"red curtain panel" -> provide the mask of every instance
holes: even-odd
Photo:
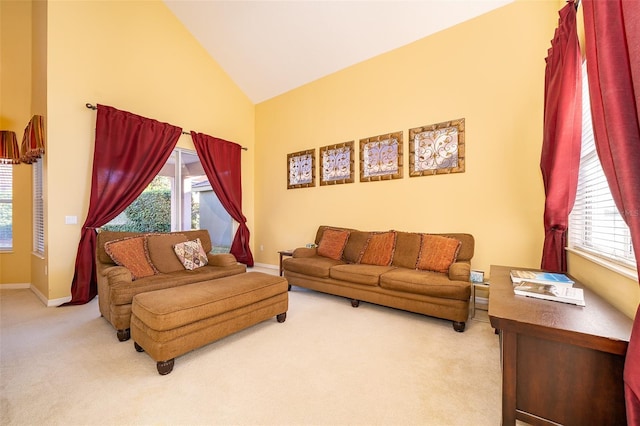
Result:
[[[636,0],[584,0],[585,40],[587,67],[596,148],[617,208],[630,229],[637,263],[640,267],[640,108],[639,104],[640,92],[640,2]],[[640,306],[636,314],[626,358],[624,376],[627,419],[629,425],[640,425]]]
[[[235,143],[192,131],[191,134],[196,150],[213,190],[226,210],[235,221],[239,223],[239,227],[233,240],[230,251],[240,263],[244,263],[248,266],[254,266],[253,257],[249,246],[250,232],[246,224],[246,219],[242,212],[241,162],[241,146]]]
[[[77,252],[74,275],[71,288],[72,300],[67,305],[85,304],[97,295],[96,269],[94,256],[96,245],[96,228],[104,225],[121,213],[126,207],[138,197],[159,172],[171,154],[181,134],[181,128],[102,105],[98,104],[90,202],[87,217],[81,231],[81,236]]]
[[[566,272],[567,266],[565,247],[568,222],[568,216],[574,204],[579,170],[581,139],[581,56],[576,27],[576,11],[574,2],[570,1],[560,11],[559,25],[555,32],[546,60],[543,138],[543,142],[540,167],[542,172],[546,198],[544,216],[545,237],[542,256],[541,269],[557,272]]]

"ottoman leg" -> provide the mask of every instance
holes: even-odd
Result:
[[[120,342],[126,341],[130,339],[130,330],[128,327],[127,329],[123,329],[117,330],[117,337]]]
[[[276,316],[278,323],[282,323],[285,322],[286,318],[286,312],[279,314]]]
[[[134,342],[134,346],[137,352],[144,352],[144,349],[136,342]]]
[[[171,360],[163,361],[158,361],[157,364],[157,369],[159,374],[161,375],[165,375],[169,374],[172,370],[174,366],[174,360],[176,359],[169,359]]]

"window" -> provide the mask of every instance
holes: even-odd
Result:
[[[33,188],[32,192],[33,196],[33,252],[44,257],[44,212],[43,189],[43,161],[40,160],[32,164],[33,176]]]
[[[175,149],[159,173],[138,198],[124,211],[103,228],[108,230],[142,232],[165,232],[198,229],[208,229],[211,238],[214,252],[229,252],[236,225],[219,201],[212,189],[197,155],[195,152],[179,148]]]
[[[0,164],[0,251],[9,251],[13,249],[12,226],[12,212],[13,208],[12,185],[13,176],[11,164]]]
[[[586,64],[583,63],[583,85],[582,142],[580,167],[576,200],[569,218],[569,248],[584,252],[630,268],[635,269],[636,263],[629,229],[617,210],[596,151],[591,119]]]

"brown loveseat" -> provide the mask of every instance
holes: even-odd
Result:
[[[96,255],[97,281],[100,313],[116,328],[118,340],[123,341],[130,339],[130,324],[132,300],[136,294],[174,287],[239,274],[246,272],[246,266],[238,263],[232,254],[211,254],[212,245],[207,229],[156,234],[103,231],[97,235]],[[123,266],[118,266],[105,249],[105,243],[124,240],[132,237],[143,237],[139,247],[144,247],[144,256],[153,269],[152,275],[135,278],[135,273]],[[207,265],[191,270],[186,269],[176,255],[173,245],[199,238],[208,262]]]
[[[470,261],[474,253],[474,239],[472,235],[461,233],[439,234],[427,234],[392,231],[381,233],[334,227],[320,226],[316,235],[316,248],[298,248],[294,250],[293,257],[283,260],[284,275],[290,284],[340,296],[350,298],[354,307],[358,306],[360,300],[453,321],[453,329],[460,332],[464,331],[469,312],[470,289]]]

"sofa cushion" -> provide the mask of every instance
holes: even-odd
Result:
[[[104,247],[106,252],[117,265],[124,266],[131,272],[132,280],[154,275],[158,272],[154,267],[149,258],[145,236],[137,236],[114,240],[107,242]]]
[[[123,305],[131,303],[134,295],[140,293],[181,286],[187,284],[234,275],[246,272],[246,266],[241,264],[225,267],[218,267],[209,265],[193,270],[188,270],[184,269],[166,274],[158,274],[142,278],[137,281],[135,286],[129,282],[123,281],[112,283],[109,288],[111,310],[114,310],[113,306]]]
[[[378,233],[372,233],[368,240],[363,254],[358,263],[382,266],[389,266],[392,260],[396,241],[396,234],[393,230],[388,232]]]
[[[457,256],[461,243],[458,239],[451,238],[437,235],[423,234],[422,239],[419,257],[416,265],[416,269],[447,273],[450,265],[456,261]]]
[[[356,231],[351,231],[346,245],[343,252],[343,257],[347,262],[352,263],[357,263],[362,256],[368,240],[372,232]]]
[[[197,239],[180,243],[174,245],[174,250],[178,258],[186,270],[193,270],[201,267],[207,265],[208,259],[199,238]]]
[[[330,258],[336,260],[341,260],[344,248],[349,237],[349,231],[336,229],[326,229],[323,233],[317,248],[318,255]]]
[[[422,236],[420,233],[396,232],[396,243],[392,263],[393,266],[415,269],[421,246]]]
[[[169,233],[165,234],[151,234],[147,235],[147,244],[149,255],[151,262],[158,271],[162,273],[167,273],[185,269],[183,265],[176,255],[173,246],[176,244],[188,241],[187,237],[183,234],[179,233]]]
[[[464,301],[468,301],[470,297],[470,283],[462,281],[450,281],[447,274],[429,271],[416,270],[412,270],[404,268],[396,268],[380,276],[380,287],[397,291],[449,299],[455,299]]]
[[[311,257],[297,257],[288,258],[283,260],[283,268],[285,271],[289,271],[320,278],[328,278],[331,267],[338,265],[344,264],[344,262],[320,256],[315,256]]]
[[[381,275],[393,269],[391,266],[383,266],[363,264],[345,264],[332,267],[330,271],[330,277],[337,280],[348,281],[348,282],[378,287]]]
[[[237,260],[233,254],[229,253],[221,253],[217,254],[207,254],[208,260],[208,264],[214,266],[232,266],[238,264]]]

